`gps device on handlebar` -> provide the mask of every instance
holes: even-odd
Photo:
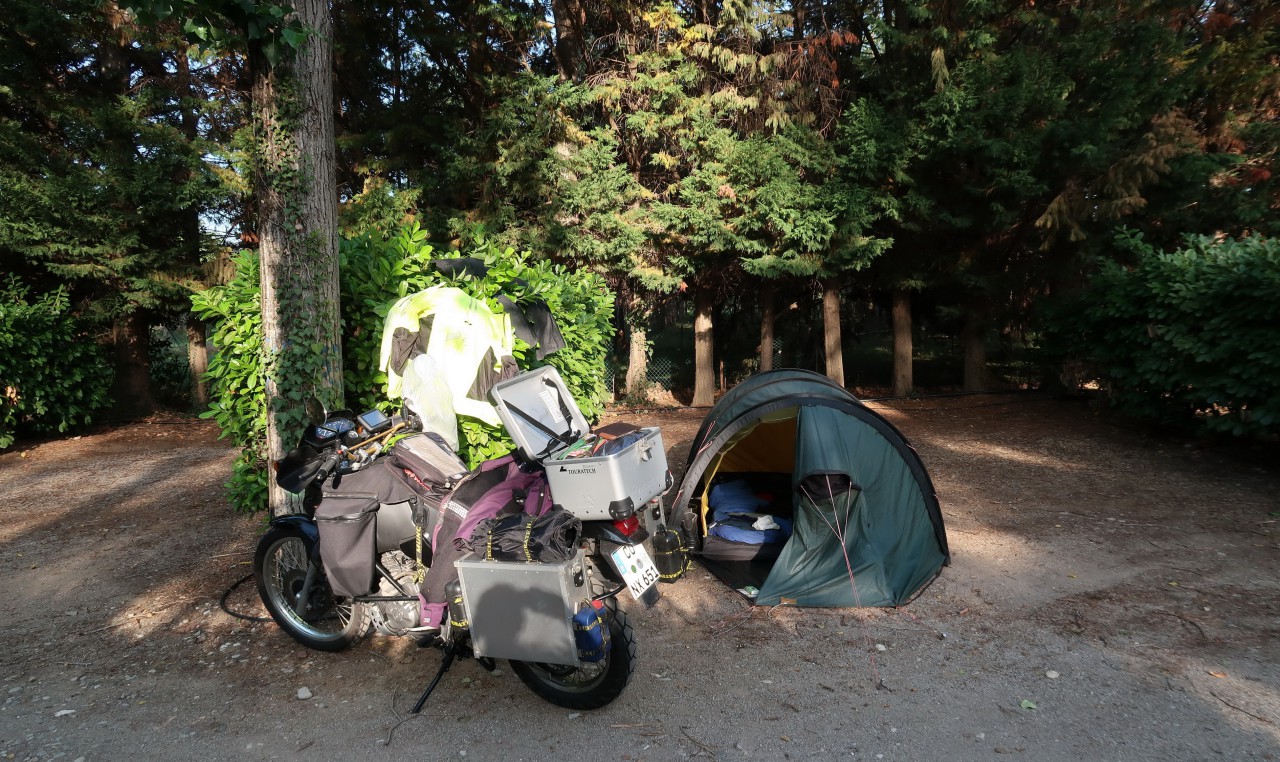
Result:
[[[366,437],[378,435],[391,428],[392,422],[390,418],[378,410],[374,409],[361,414],[356,417],[356,421]]]

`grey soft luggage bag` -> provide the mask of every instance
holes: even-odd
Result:
[[[326,493],[316,510],[315,517],[320,536],[320,549],[324,569],[332,591],[337,596],[356,596],[371,593],[375,578],[374,573],[376,555],[377,515],[380,505],[377,494],[341,493]]]

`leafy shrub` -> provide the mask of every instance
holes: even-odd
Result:
[[[111,368],[98,344],[71,312],[65,291],[61,289],[32,299],[28,289],[14,280],[0,286],[0,389],[0,449],[11,446],[20,430],[42,433],[62,432],[90,423],[94,414],[110,405]]]
[[[260,307],[259,261],[255,252],[244,251],[233,257],[234,276],[227,284],[192,294],[193,311],[213,328],[207,342],[213,351],[205,377],[210,387],[210,407],[200,417],[214,419],[220,427],[222,437],[231,439],[242,450],[233,466],[233,478],[226,484],[231,502],[237,510],[251,511],[264,509],[267,504],[266,461],[267,406],[264,391],[265,356]]]
[[[1121,248],[1135,257],[1136,265],[1128,268],[1110,261],[1094,278],[1076,314],[1078,322],[1072,331],[1078,351],[1088,358],[1108,390],[1113,404],[1131,414],[1152,421],[1241,436],[1280,434],[1280,287],[1280,240],[1253,237],[1237,241],[1191,236],[1181,250],[1157,252],[1136,233],[1126,232],[1117,239]]]
[[[605,361],[611,327],[613,298],[599,275],[571,272],[547,262],[528,262],[528,256],[478,240],[468,251],[435,252],[416,222],[387,236],[374,230],[342,240],[340,248],[340,287],[343,328],[344,387],[346,406],[360,411],[375,408],[392,413],[400,403],[386,398],[387,377],[377,368],[385,316],[400,297],[436,285],[453,285],[499,309],[495,297],[502,292],[519,302],[537,297],[546,301],[569,345],[540,363],[522,342],[516,341],[515,356],[522,369],[551,363],[558,369],[588,419],[598,417],[605,401]],[[213,403],[204,417],[215,418],[225,435],[244,448],[228,486],[233,504],[240,510],[258,510],[266,506],[266,403],[263,391],[263,344],[259,300],[258,259],[247,251],[235,258],[236,275],[232,283],[197,294],[193,299],[197,314],[215,326],[210,342],[217,350],[207,373]],[[503,429],[461,417],[460,453],[471,465],[508,452],[513,445]],[[490,269],[485,279],[447,278],[431,268],[433,260],[464,256],[481,258]]]

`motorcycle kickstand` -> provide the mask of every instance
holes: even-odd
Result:
[[[458,652],[457,648],[452,642],[443,647],[443,658],[439,670],[419,698],[410,713],[418,714],[424,706],[430,695],[438,685],[447,671],[452,667]]]

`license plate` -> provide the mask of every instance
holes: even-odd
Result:
[[[643,545],[623,546],[613,551],[612,556],[623,577],[624,581],[632,595],[637,601],[645,602],[646,593],[655,586],[660,576],[657,569]]]

